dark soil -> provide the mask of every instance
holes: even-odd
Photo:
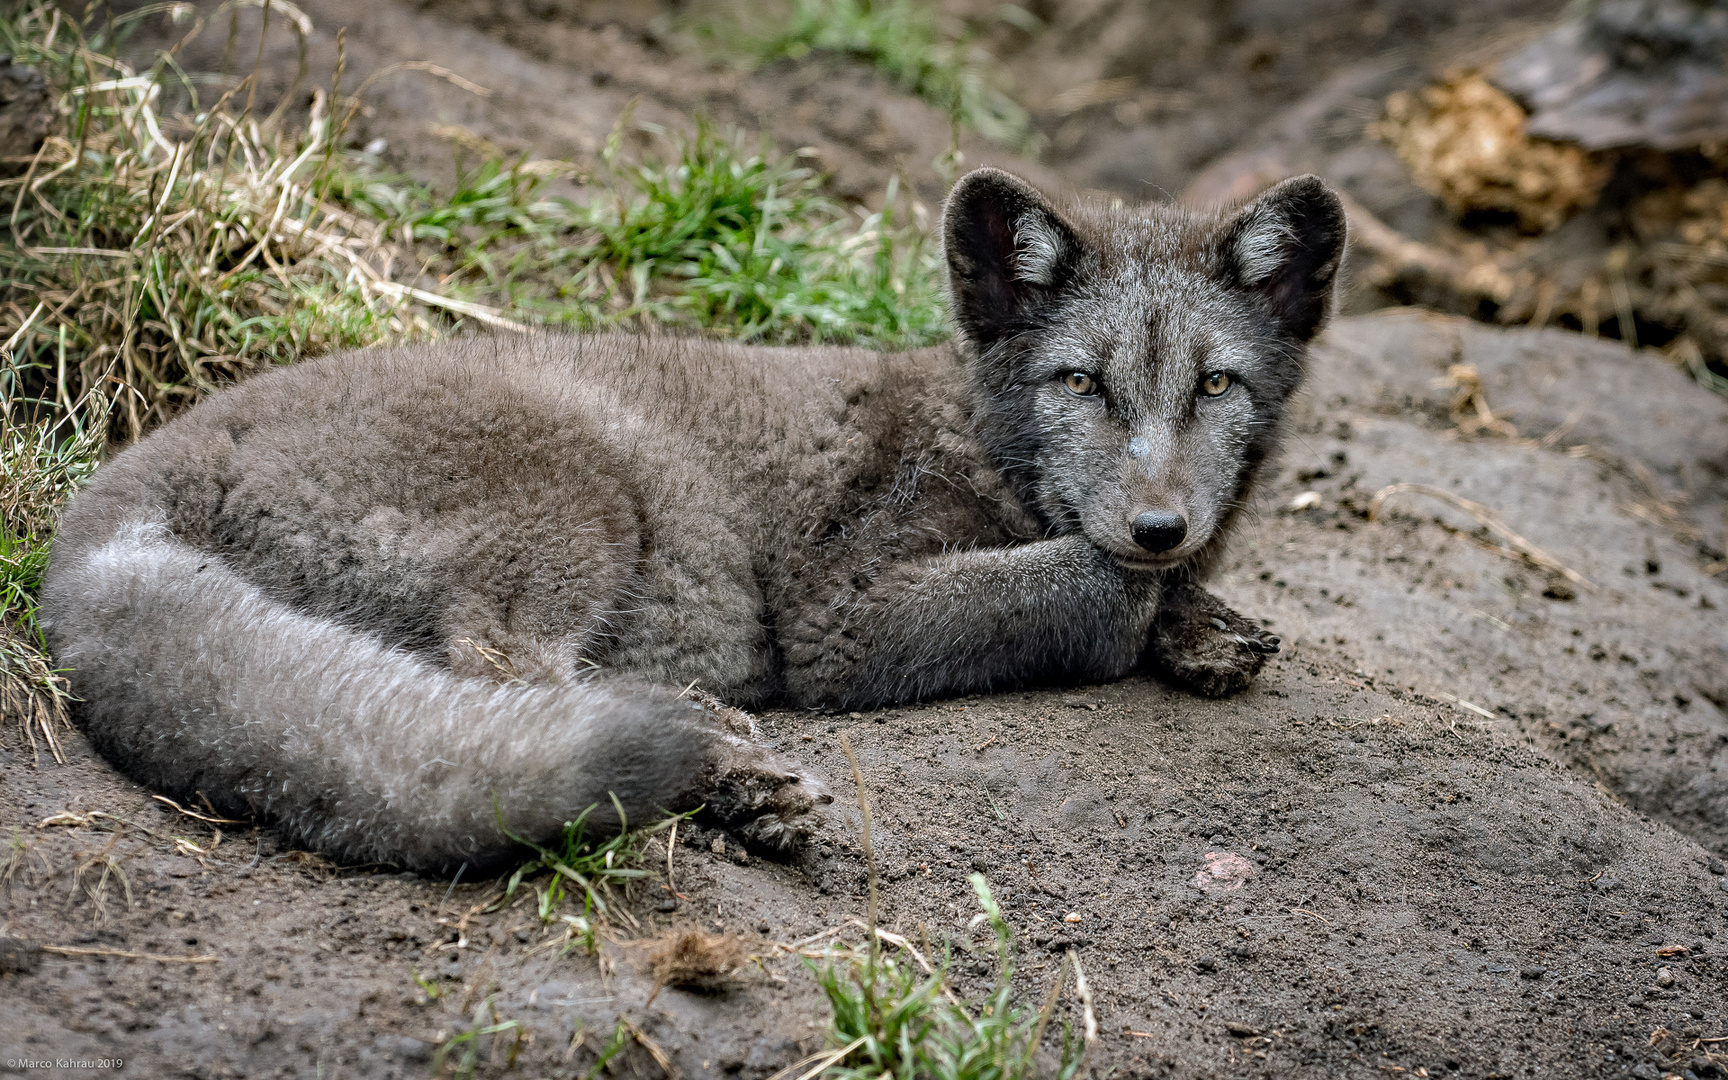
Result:
[[[1076,950],[1095,992],[1101,1033],[1088,1070],[1106,1076],[1711,1076],[1727,1069],[1728,1006],[1728,589],[1720,567],[1728,506],[1728,403],[1705,393],[1656,355],[1557,331],[1502,331],[1454,318],[1400,311],[1339,320],[1319,350],[1283,466],[1213,586],[1283,636],[1286,649],[1244,695],[1207,702],[1148,681],[972,698],[865,715],[766,714],[767,736],[850,794],[840,735],[856,748],[874,803],[885,926],[952,952],[956,993],[978,992],[990,979],[966,875],[985,874],[1019,935],[1023,993],[1041,1001],[1066,949]],[[828,1013],[802,956],[830,938],[860,941],[865,874],[850,808],[798,866],[762,861],[722,834],[686,825],[672,856],[653,840],[642,880],[592,958],[525,900],[496,914],[475,913],[499,882],[433,882],[375,867],[331,868],[243,825],[210,826],[153,801],[74,741],[63,767],[13,741],[0,756],[0,830],[11,836],[0,935],[44,946],[213,960],[198,963],[46,951],[0,975],[0,1061],[119,1058],[138,1076],[426,1076],[438,1045],[474,1027],[515,1020],[520,1028],[477,1039],[481,1075],[585,1076],[624,1016],[636,1027],[614,1073],[660,1076],[650,1042],[683,1077],[764,1077],[823,1045]],[[678,119],[703,102],[722,117],[761,114],[789,145],[814,144],[857,193],[880,190],[900,154],[913,172],[946,146],[946,121],[852,68],[803,67],[738,78],[671,54],[647,24],[573,5],[530,25],[503,7],[305,4],[320,28],[349,24],[350,79],[398,59],[431,58],[495,90],[481,99],[412,72],[379,80],[365,138],[387,138],[407,168],[447,169],[449,150],[426,126],[455,123],[547,153],[591,153],[632,95],[643,118]],[[737,935],[755,957],[717,993],[655,987],[648,938],[675,927]],[[1220,90],[1219,125],[1235,128],[1277,112],[1284,89],[1334,72],[1368,45],[1311,51],[1289,30],[1269,89]],[[1454,505],[1411,490],[1390,496],[1369,521],[1373,494],[1391,483],[1422,483],[1480,503],[1584,583],[1533,566]],[[1474,364],[1488,408],[1512,426],[1466,435],[1442,378],[1456,364]],[[1318,25],[1359,25],[1382,9],[1313,4]],[[1070,187],[1103,186],[1076,154],[1048,156]],[[898,143],[874,150],[848,119],[873,115]],[[805,121],[794,115],[816,86],[843,87]],[[1488,34],[1498,23],[1458,16],[1452,34]],[[1399,14],[1374,49],[1412,40]],[[1037,43],[1009,57],[1023,76]],[[334,53],[321,29],[313,59]],[[1102,119],[1084,138],[1110,142]]]

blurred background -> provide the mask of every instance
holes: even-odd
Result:
[[[432,181],[449,158],[450,126],[467,124],[500,151],[588,163],[631,102],[636,120],[677,128],[699,118],[771,137],[782,153],[800,150],[842,200],[879,204],[893,175],[933,207],[956,166],[994,160],[1071,194],[1209,204],[1241,198],[1293,172],[1318,171],[1349,197],[1357,228],[1348,311],[1411,302],[1504,324],[1554,325],[1662,349],[1713,389],[1728,388],[1728,5],[1708,0],[1461,0],[1175,2],[1166,0],[994,3],[989,0],[811,0],[673,3],[560,0],[430,0],[372,3],[309,0],[308,83],[333,63],[333,34],[346,25],[351,72],[361,77],[404,59],[430,59],[495,91],[483,100],[426,75],[382,79],[351,131],[356,145],[382,140],[385,161]],[[266,98],[281,92],[299,69],[297,44],[280,28],[264,49]],[[205,66],[228,46],[215,26],[183,52]]]

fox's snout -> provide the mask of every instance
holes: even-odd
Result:
[[[1130,532],[1135,543],[1144,550],[1156,554],[1170,551],[1182,544],[1187,534],[1187,522],[1183,515],[1172,511],[1146,510],[1135,515],[1130,522]]]

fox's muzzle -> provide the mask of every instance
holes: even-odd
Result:
[[[1135,543],[1146,551],[1156,554],[1169,551],[1179,546],[1187,536],[1187,522],[1181,514],[1169,511],[1147,510],[1136,515],[1131,522],[1131,534]]]

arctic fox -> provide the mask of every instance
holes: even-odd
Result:
[[[1279,643],[1199,588],[1277,440],[1287,400],[1302,379],[1307,343],[1327,318],[1346,229],[1340,201],[1313,176],[1286,181],[1237,211],[1203,215],[1172,207],[1057,209],[1025,183],[999,170],[967,174],[946,201],[943,229],[956,340],[896,355],[842,347],[777,348],[628,335],[485,338],[338,354],[273,370],[215,395],[103,465],[64,515],[41,599],[55,657],[70,670],[80,723],[101,753],[146,785],[274,822],[290,840],[333,856],[432,871],[498,864],[520,839],[547,840],[586,806],[619,804],[630,816],[702,803],[768,844],[796,844],[819,788],[679,692],[693,685],[730,705],[868,707],[1037,682],[1115,679],[1142,666],[1207,695],[1242,688]]]

